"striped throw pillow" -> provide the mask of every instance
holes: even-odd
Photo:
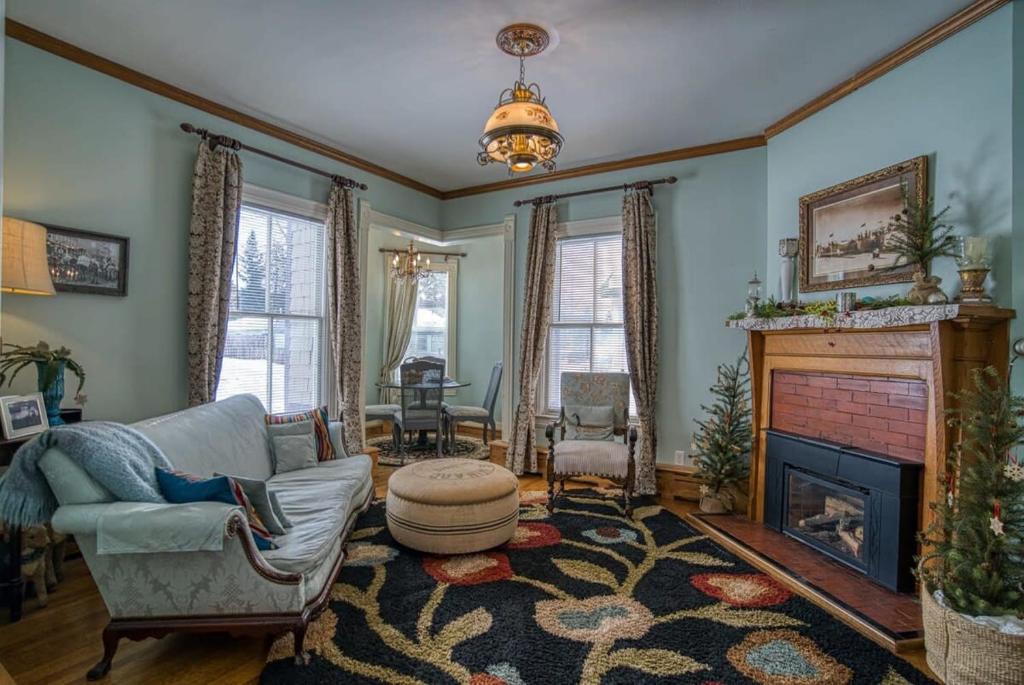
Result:
[[[285,424],[308,420],[313,422],[316,445],[317,457],[318,461],[326,461],[335,459],[337,455],[330,439],[328,424],[328,414],[325,406],[298,413],[274,415],[270,414],[265,416],[266,425]]]

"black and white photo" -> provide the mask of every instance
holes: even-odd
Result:
[[[126,296],[129,238],[57,226],[47,226],[47,257],[54,288],[58,291]]]
[[[18,438],[43,432],[49,428],[45,407],[41,393],[34,393],[29,395],[0,397],[0,424],[2,424],[4,438],[9,439]]]

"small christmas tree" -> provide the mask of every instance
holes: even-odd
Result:
[[[1024,426],[1020,421],[1024,400],[1011,394],[1007,386],[992,367],[974,370],[971,375],[973,387],[955,395],[959,406],[950,412],[950,424],[960,431],[960,440],[947,457],[945,473],[940,479],[945,496],[930,505],[937,517],[922,536],[922,543],[929,549],[923,559],[920,575],[928,591],[941,590],[949,606],[958,612],[969,615],[1016,615],[1024,618],[1024,466],[1012,452],[1024,442]]]
[[[699,427],[697,442],[700,453],[697,460],[698,474],[703,481],[702,492],[719,493],[725,488],[739,484],[747,478],[748,472],[747,456],[751,448],[751,413],[749,397],[749,367],[745,351],[734,365],[724,363],[718,367],[716,384],[709,388],[715,399],[710,407],[702,405],[702,410],[708,415],[705,420],[695,420]]]

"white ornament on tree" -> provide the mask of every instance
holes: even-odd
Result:
[[[998,537],[1004,534],[1004,525],[1002,521],[997,517],[990,517],[990,528],[994,534]]]

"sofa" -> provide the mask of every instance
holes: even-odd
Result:
[[[41,457],[40,466],[60,505],[51,522],[55,530],[74,535],[112,618],[103,633],[104,656],[88,674],[89,680],[103,677],[109,670],[120,639],[159,637],[175,631],[250,633],[294,633],[296,661],[304,661],[303,641],[308,623],[326,606],[332,584],[344,560],[344,543],[359,514],[367,509],[374,495],[370,457],[344,454],[340,423],[332,422],[328,429],[338,457],[311,467],[275,475],[263,404],[253,395],[243,395],[132,424],[162,450],[175,469],[205,477],[218,473],[265,480],[292,525],[285,535],[275,536],[276,550],[258,551],[241,507],[215,502],[180,504],[118,501],[60,450],[52,448]]]

